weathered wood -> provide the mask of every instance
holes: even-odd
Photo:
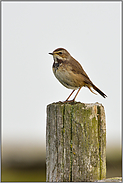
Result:
[[[101,104],[97,103],[93,104],[85,104],[77,102],[73,103],[74,104],[68,103],[65,104],[60,102],[58,103],[53,103],[47,106],[47,115],[46,138],[46,182],[68,182],[72,181],[77,182],[84,181],[89,182],[98,180],[106,178],[106,125],[104,108]]]

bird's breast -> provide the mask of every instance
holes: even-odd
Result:
[[[64,65],[64,63],[54,63],[52,68],[53,70],[53,72],[55,76],[59,81],[61,84],[70,89],[77,89],[78,87],[79,86],[75,86],[73,78],[71,77],[69,72]]]

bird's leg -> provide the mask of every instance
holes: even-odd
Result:
[[[76,97],[77,97],[78,94],[82,87],[80,87],[77,92],[73,100],[72,101],[74,102]]]
[[[76,89],[74,89],[66,100],[65,102],[68,101],[68,100],[75,90]]]

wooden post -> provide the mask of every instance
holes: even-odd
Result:
[[[106,178],[106,125],[104,108],[101,104],[97,103],[93,104],[86,104],[78,102],[72,103],[74,104],[68,103],[65,104],[60,102],[58,103],[53,103],[47,106],[47,114],[46,137],[46,182],[78,182],[82,181],[91,182],[102,179]]]

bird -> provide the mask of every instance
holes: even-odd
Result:
[[[83,86],[88,88],[92,93],[96,94],[92,89],[92,88],[99,93],[102,97],[106,98],[108,96],[100,90],[97,86],[95,86],[88,76],[79,62],[74,58],[71,55],[66,49],[62,48],[58,48],[53,51],[54,52],[48,53],[53,56],[54,61],[52,66],[53,72],[55,76],[59,81],[62,85],[69,89],[71,89],[73,90],[66,100],[63,102],[74,102],[79,92]],[[74,92],[74,91],[78,89],[78,90],[73,100],[69,100],[69,99]]]

